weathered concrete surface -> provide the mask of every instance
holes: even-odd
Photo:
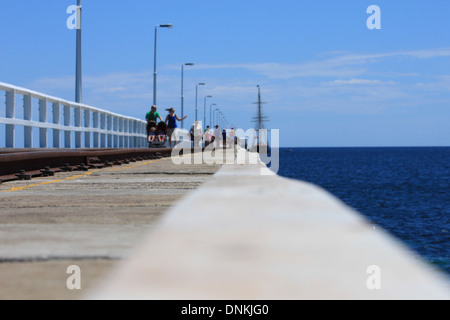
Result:
[[[6,183],[0,185],[0,299],[75,299],[79,297],[121,259],[127,258],[134,247],[149,230],[157,223],[162,214],[178,200],[207,180],[221,166],[175,165],[170,158],[154,161],[147,161],[87,172],[60,173],[52,177]],[[82,291],[71,291],[66,288],[67,267],[74,264],[79,265],[82,271]]]
[[[185,198],[169,211],[136,250],[131,259],[121,262],[99,287],[86,296],[87,299],[214,299],[223,300],[322,299],[450,299],[448,279],[423,263],[404,246],[383,231],[375,228],[359,214],[325,191],[311,184],[282,178],[275,175],[260,175],[268,172],[264,165],[236,165],[222,167],[208,182]]]

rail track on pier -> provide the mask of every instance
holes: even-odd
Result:
[[[90,169],[98,169],[126,164],[133,162],[170,157],[172,149],[166,148],[151,149],[141,148],[135,149],[30,149],[4,149],[0,150],[0,183],[17,180],[30,180],[36,177],[52,176],[56,173],[60,172],[75,171],[87,171]]]

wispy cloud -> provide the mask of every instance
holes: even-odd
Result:
[[[295,64],[289,64],[273,62],[274,63],[251,63],[229,64],[200,64],[195,67],[200,70],[205,69],[243,69],[257,73],[271,79],[289,79],[299,77],[338,77],[343,78],[356,77],[365,73],[368,69],[370,64],[378,63],[384,59],[391,58],[407,57],[417,59],[428,59],[440,57],[450,57],[450,48],[440,48],[436,49],[429,49],[410,51],[400,51],[380,53],[364,54],[357,54],[338,52],[330,53],[331,57],[323,59],[306,61]]]
[[[416,89],[435,92],[437,91],[446,92],[446,93],[450,92],[450,75],[441,75],[436,77],[433,81],[427,83],[421,82],[415,84],[414,86]]]
[[[329,86],[342,85],[379,85],[384,83],[384,82],[379,80],[359,79],[353,78],[349,80],[336,80],[328,82],[323,82],[322,84]],[[394,82],[389,82],[392,83]]]
[[[299,77],[337,77],[341,76],[348,77],[353,77],[363,74],[366,68],[345,66],[344,64],[337,63],[333,60],[327,60],[323,61],[311,61],[304,63],[294,64],[272,63],[262,63],[254,64],[250,63],[244,64],[209,64],[199,65],[197,69],[243,69],[262,75],[267,78],[272,79],[289,79]]]
[[[195,76],[208,85],[200,89],[198,103],[203,110],[203,98],[205,94],[214,95],[210,102],[216,102],[223,108],[239,110],[238,112],[253,112],[256,98],[256,85],[261,84],[264,89],[264,99],[280,110],[293,110],[300,108],[327,110],[334,112],[381,112],[386,109],[431,102],[437,99],[446,99],[450,90],[450,75],[422,75],[422,69],[411,67],[406,74],[403,69],[395,68],[395,63],[390,63],[388,68],[378,68],[385,60],[394,61],[399,58],[417,59],[431,59],[441,57],[450,57],[450,48],[364,54],[357,54],[345,52],[336,52],[325,54],[314,60],[292,63],[269,62],[265,63],[243,63],[197,64],[194,68],[200,72]],[[140,72],[114,72],[98,75],[86,74],[83,80],[83,95],[86,103],[115,112],[138,116],[149,106],[152,100],[152,83],[153,75],[150,70]],[[158,105],[178,107],[180,101],[180,81],[179,66],[161,66],[158,78]],[[71,76],[38,79],[29,85],[30,89],[69,99],[73,96],[75,79]],[[191,72],[185,84],[185,107],[192,116],[195,103],[195,88]]]

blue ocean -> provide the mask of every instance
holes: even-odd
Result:
[[[278,174],[290,178],[311,182],[324,188],[364,215],[375,224],[380,226],[402,241],[426,260],[450,275],[450,147],[381,147],[379,148],[304,148],[280,149],[280,168]]]

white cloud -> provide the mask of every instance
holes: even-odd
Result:
[[[415,88],[418,89],[426,91],[431,91],[435,92],[439,91],[447,93],[450,92],[450,75],[442,75],[435,78],[438,78],[434,81],[432,81],[427,83],[421,82],[414,85]]]
[[[124,87],[103,87],[105,88],[100,88],[95,90],[96,93],[115,93],[128,90]]]
[[[197,74],[190,73],[185,80],[185,110],[192,117],[195,104],[195,81],[207,82],[207,86],[199,89],[198,105],[202,109],[204,103],[203,98],[206,94],[214,96],[208,103],[216,103],[224,110],[236,110],[236,113],[250,113],[244,118],[250,118],[254,112],[253,102],[257,99],[256,85],[260,84],[263,90],[263,99],[268,102],[269,110],[284,110],[307,106],[311,109],[331,110],[335,112],[357,111],[361,113],[379,111],[389,108],[432,102],[441,93],[440,99],[447,96],[450,89],[450,76],[435,76],[432,81],[415,71],[413,63],[409,73],[399,72],[394,68],[388,71],[382,70],[378,72],[377,63],[385,59],[392,59],[400,57],[409,57],[413,59],[430,59],[438,57],[450,57],[450,49],[436,49],[366,54],[356,54],[335,52],[314,60],[297,63],[274,63],[196,64]],[[85,75],[83,81],[83,96],[86,103],[104,109],[139,117],[152,102],[152,85],[153,75],[150,70],[140,72],[113,72],[101,75]],[[158,80],[158,104],[163,108],[171,106],[178,108],[180,101],[180,82],[179,65],[162,67]],[[48,77],[37,80],[30,84],[31,89],[70,100],[74,92],[74,77],[64,76],[52,78]],[[415,81],[423,81],[415,84],[410,81],[413,76]]]
[[[270,79],[289,79],[299,77],[336,77],[343,76],[350,77],[357,76],[365,72],[365,68],[357,68],[345,66],[342,64],[338,64],[333,60],[327,60],[323,61],[311,61],[304,63],[294,64],[272,63],[264,63],[254,64],[250,63],[244,64],[219,64],[215,65],[209,64],[201,65],[197,66],[199,70],[204,69],[243,69],[254,72]]]
[[[388,58],[407,57],[419,59],[428,59],[440,57],[450,57],[450,48],[439,48],[437,49],[429,49],[410,51],[402,51],[367,54],[355,54],[338,52],[331,53],[328,55],[335,55],[330,58],[319,60],[312,60],[295,64],[275,63],[252,63],[230,64],[200,64],[195,67],[200,70],[205,69],[245,69],[263,75],[268,78],[273,79],[289,79],[299,77],[337,77],[341,78],[346,77],[354,77],[359,76],[367,72],[368,65],[376,63],[383,59]]]
[[[30,85],[30,89],[41,91],[44,89],[43,93],[48,92],[44,90],[69,90],[74,88],[75,84],[75,76],[63,76],[61,77],[47,77],[35,80]]]
[[[321,84],[333,86],[334,85],[377,85],[382,84],[385,82],[378,80],[358,79],[354,78],[353,79],[347,80],[336,80],[328,82],[324,82]]]

